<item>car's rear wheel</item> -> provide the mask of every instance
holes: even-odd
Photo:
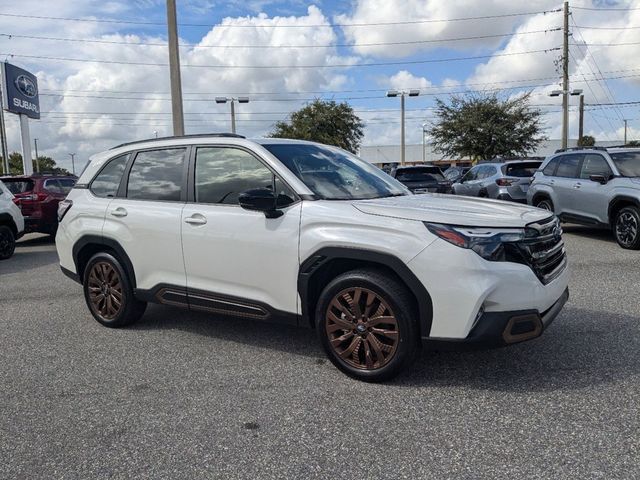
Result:
[[[614,233],[617,243],[623,248],[636,250],[640,249],[640,210],[636,207],[631,206],[623,208],[617,213],[614,226]]]
[[[146,303],[135,299],[131,283],[119,260],[110,253],[102,252],[96,254],[88,261],[84,273],[83,286],[86,303],[95,319],[102,324],[108,327],[120,327],[133,323],[142,316],[146,308]]]
[[[538,200],[535,205],[538,208],[552,212],[554,212],[554,209],[553,204],[550,199],[544,198],[539,200]]]
[[[4,260],[10,258],[13,254],[15,250],[16,241],[15,237],[11,228],[5,225],[0,225],[0,260]]]
[[[419,341],[414,310],[410,295],[405,286],[393,277],[377,270],[358,270],[342,274],[329,283],[321,294],[316,311],[316,327],[322,344],[327,355],[334,365],[347,374],[358,379],[371,382],[387,380],[395,376],[411,364],[419,347]]]

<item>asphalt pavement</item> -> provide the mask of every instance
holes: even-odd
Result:
[[[80,287],[60,273],[53,243],[46,237],[28,236],[20,242],[14,258],[0,263],[0,478],[161,478],[165,479],[224,478],[581,478],[640,478],[640,253],[621,250],[608,233],[569,225],[565,229],[572,274],[570,299],[562,313],[540,339],[507,348],[463,353],[424,351],[412,370],[389,384],[365,384],[344,376],[325,359],[313,331],[217,317],[152,305],[138,324],[124,329],[106,329],[90,318]]]

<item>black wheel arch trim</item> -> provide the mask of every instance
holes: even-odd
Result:
[[[302,323],[306,322],[313,327],[313,310],[315,306],[308,305],[311,299],[310,284],[314,274],[318,272],[321,267],[332,261],[339,260],[353,260],[368,263],[373,266],[380,265],[389,269],[396,274],[399,278],[409,289],[416,301],[418,309],[420,337],[425,338],[430,335],[433,313],[432,299],[424,286],[404,262],[398,258],[390,254],[363,249],[343,247],[324,247],[310,255],[301,263],[298,276],[298,291],[301,301]]]
[[[640,208],[640,199],[631,196],[623,195],[617,195],[609,202],[608,213],[609,222],[612,227],[614,224],[615,218],[612,217],[613,212],[618,209],[615,207],[620,203],[625,203],[625,204],[629,203],[636,206],[636,207]]]
[[[8,213],[0,213],[0,225],[7,225],[12,231],[15,237],[17,238],[19,232],[17,231],[17,227],[12,216]]]
[[[72,250],[72,254],[78,277],[82,282],[83,272],[80,271],[80,253],[87,245],[94,245],[103,246],[114,251],[123,265],[122,265],[130,281],[133,288],[137,286],[135,274],[132,262],[120,244],[116,241],[106,237],[95,235],[86,235],[78,239],[74,245]]]

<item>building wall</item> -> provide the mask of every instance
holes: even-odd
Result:
[[[374,164],[400,163],[400,145],[382,145],[380,146],[362,146],[359,153],[360,157]],[[433,152],[433,150],[428,144],[424,149],[423,154],[423,146],[419,144],[417,145],[406,145],[406,153],[405,157],[407,163],[422,163],[424,158],[426,162],[443,162],[450,163],[457,160],[444,158],[441,154]],[[541,145],[533,152],[527,156],[534,157],[545,157],[553,153],[561,147],[561,139],[552,139]],[[618,141],[600,141],[595,144],[603,147],[622,144]],[[577,139],[570,139],[568,143],[571,148],[577,146]]]

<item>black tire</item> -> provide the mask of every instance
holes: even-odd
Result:
[[[136,321],[144,314],[147,304],[135,298],[131,282],[119,260],[110,253],[100,252],[91,257],[87,263],[83,275],[83,289],[86,303],[94,318],[103,325],[107,327],[120,327],[128,325]],[[105,301],[99,300],[101,295]]]
[[[540,198],[535,204],[536,208],[540,208],[551,212],[554,213],[554,207],[553,203],[550,199],[546,198]]]
[[[488,198],[488,192],[486,190],[482,190],[478,193],[478,197],[483,198]]]
[[[330,361],[339,369],[351,377],[368,382],[378,382],[391,379],[410,366],[421,346],[416,322],[417,316],[408,289],[396,279],[382,271],[371,269],[362,269],[344,273],[332,280],[320,294],[315,313],[315,323],[320,341]],[[357,296],[359,300],[357,310],[353,306],[346,309],[356,314],[349,319],[341,309],[340,319],[333,312],[338,312],[333,302],[340,298],[341,306],[352,305]],[[342,357],[339,351],[342,347],[347,355]],[[396,323],[388,324],[387,319],[392,319]],[[359,289],[361,294],[344,292],[354,292]],[[360,312],[360,321],[357,317]]]
[[[15,251],[16,241],[15,236],[12,230],[9,226],[4,225],[0,225],[0,260],[5,260],[9,258],[13,255]]]
[[[636,250],[640,249],[640,210],[634,206],[629,206],[621,209],[616,213],[615,222],[613,226],[613,232],[617,242],[622,248],[627,249]]]

